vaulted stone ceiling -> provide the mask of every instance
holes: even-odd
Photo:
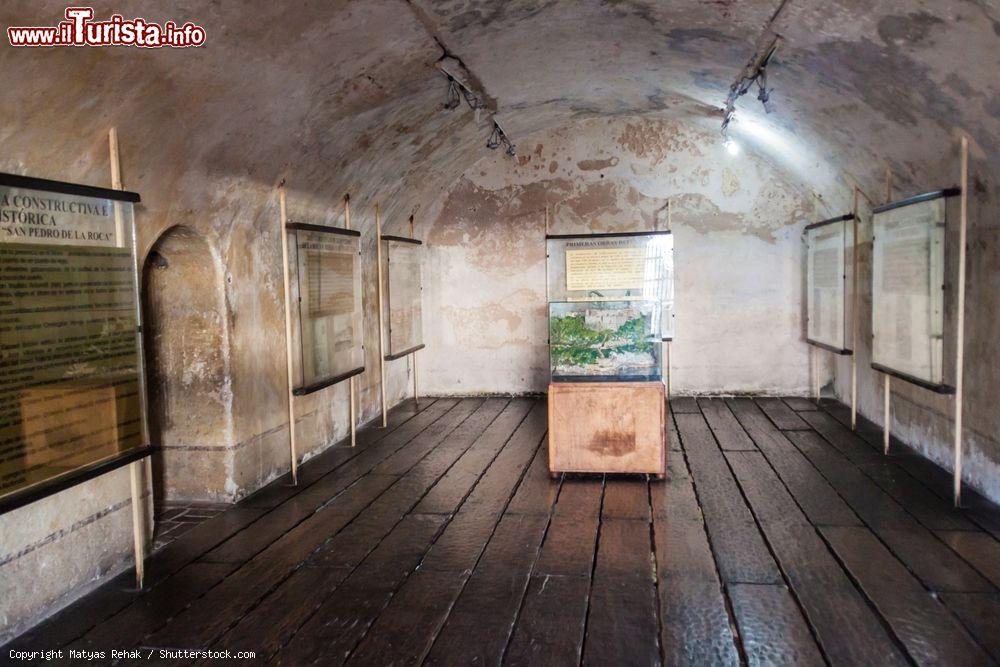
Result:
[[[1000,157],[1000,11],[993,0],[920,1],[716,0],[450,0],[399,0],[210,3],[191,0],[182,3],[96,2],[97,18],[116,12],[153,21],[190,20],[206,27],[208,43],[200,50],[76,49],[2,49],[0,81],[21,101],[8,100],[0,133],[8,156],[29,155],[24,164],[64,162],[57,156],[82,134],[90,147],[108,125],[118,123],[143,153],[185,163],[188,171],[173,169],[171,179],[187,181],[185,174],[276,182],[291,164],[314,165],[299,181],[314,193],[351,190],[391,199],[390,212],[403,213],[429,201],[487,151],[488,114],[476,125],[468,108],[444,111],[445,79],[433,66],[446,52],[461,60],[493,104],[512,140],[583,117],[646,114],[718,127],[725,94],[767,28],[782,36],[769,73],[777,111],[766,115],[752,93],[741,99],[733,136],[819,190],[844,177],[874,184],[888,165],[903,184],[927,176],[922,164],[952,152],[960,131],[973,137],[973,154],[996,166]],[[5,2],[3,25],[47,25],[61,18],[64,2]],[[54,138],[41,145],[32,129]],[[63,168],[46,175],[73,179]],[[164,178],[145,168],[140,178]]]

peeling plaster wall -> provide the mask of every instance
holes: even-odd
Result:
[[[715,133],[683,122],[628,117],[585,121],[522,138],[517,164],[501,157],[485,157],[470,168],[432,208],[425,234],[428,245],[425,293],[429,350],[423,354],[420,383],[433,393],[544,392],[548,382],[545,251],[545,208],[551,211],[550,233],[576,233],[668,229],[668,198],[670,225],[675,237],[676,333],[672,348],[673,390],[678,393],[806,393],[809,386],[809,362],[802,334],[802,228],[811,216],[811,195],[785,173],[756,156],[728,156]]]

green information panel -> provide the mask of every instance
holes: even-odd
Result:
[[[19,177],[4,177],[0,185],[0,475],[0,503],[8,509],[64,487],[87,472],[109,469],[145,448],[144,409],[131,202],[41,189],[51,181],[28,181],[39,188],[24,187]]]

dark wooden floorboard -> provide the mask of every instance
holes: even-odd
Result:
[[[810,411],[820,409],[815,400],[803,397],[783,397],[782,400],[791,408],[797,412],[802,411]]]
[[[933,533],[919,523],[902,507],[841,453],[816,433],[811,431],[788,432],[788,436],[825,477],[857,514],[906,566],[917,575],[929,589],[939,592],[990,592],[994,587],[964,561]]]
[[[937,536],[947,544],[992,583],[995,587],[1000,588],[1000,542],[988,534],[981,532],[957,531],[938,531]]]
[[[777,428],[751,399],[730,399],[729,404],[737,418],[756,443],[758,449],[762,452],[811,522],[818,525],[860,525],[860,520],[815,468]]]
[[[204,522],[148,559],[146,590],[136,591],[127,572],[9,644],[8,648],[207,648],[257,652],[255,658],[236,664],[647,665],[991,664],[1000,660],[1000,509],[969,489],[962,510],[950,507],[951,476],[896,441],[889,458],[881,454],[881,429],[864,418],[853,433],[845,406],[799,398],[680,399],[670,402],[668,478],[661,481],[642,475],[548,475],[544,399],[479,398],[406,401],[389,413],[390,428],[361,428],[356,449],[337,445],[302,465],[297,488],[282,477],[238,506]],[[193,664],[190,658],[152,661],[170,665]]]
[[[725,451],[753,451],[757,449],[753,441],[742,427],[730,410],[724,398],[711,398],[709,399],[698,399],[698,404],[721,449]]]
[[[942,600],[957,616],[966,628],[989,653],[996,664],[1000,664],[1000,632],[996,629],[1000,628],[1000,594],[954,593],[946,593],[939,596]]]
[[[436,490],[448,487],[466,488],[475,486],[467,495],[446,490],[435,501],[433,508],[455,514],[421,562],[419,570],[405,582],[373,625],[350,658],[351,663],[370,664],[412,664],[423,660],[494,533],[499,520],[525,470],[533,458],[545,429],[545,408],[537,401],[518,400],[513,402],[518,420],[499,418],[469,452],[435,486],[424,500]],[[455,477],[449,474],[467,460],[476,463]],[[399,626],[413,629],[410,636],[404,639],[399,637]],[[438,504],[449,497],[454,504]],[[420,512],[423,500],[414,510]]]
[[[699,502],[704,515],[712,547],[722,580],[727,583],[781,583],[781,576],[764,542],[758,527],[745,503],[723,455],[702,415],[698,414],[678,414],[677,419],[680,438],[685,452]]]
[[[951,502],[929,493],[927,487],[895,464],[893,456],[885,457],[881,450],[881,429],[876,429],[877,444],[867,441],[858,433],[851,432],[849,426],[828,414],[817,413],[806,416],[814,428],[847,457],[854,462],[879,486],[904,507],[911,514],[928,528],[938,530],[974,530],[978,529]],[[864,429],[866,421],[859,417],[859,431]],[[843,417],[849,425],[849,414]]]
[[[661,631],[661,647],[664,665],[738,665],[740,660],[718,574],[706,533],[702,515],[683,456],[675,456],[668,461],[668,476],[666,481],[650,486],[654,528],[655,552]]]
[[[881,665],[895,664],[904,665],[906,660],[890,636],[829,551],[808,520],[798,509],[776,475],[761,454],[750,452],[729,452],[727,457],[781,565],[782,569],[825,653],[833,664],[860,664],[876,662]]]
[[[398,481],[399,476],[370,473],[360,479],[269,545],[193,605],[170,620],[166,626],[144,640],[146,647],[205,648],[259,600],[277,586],[320,545],[347,525],[381,494]],[[409,447],[420,448],[433,447],[472,414],[482,402],[478,400],[461,401],[434,423],[432,428],[415,435]]]
[[[765,397],[756,399],[756,403],[779,430],[802,430],[810,428],[808,424],[801,419],[782,399],[774,397]]]
[[[498,526],[481,560],[452,608],[427,657],[426,664],[496,665],[500,664],[514,626],[532,568],[549,521],[548,514],[515,514],[507,513]]]
[[[947,614],[942,606],[882,544],[866,527],[826,527],[821,529],[823,536],[899,639],[917,664],[974,665],[988,664],[989,658],[958,623]]]
[[[398,588],[418,565],[426,550],[447,520],[446,516],[409,514],[390,534],[335,591],[331,591],[309,620],[300,627],[292,638],[274,657],[273,664],[296,666],[314,664],[342,664],[350,654]]]
[[[603,480],[599,477],[565,476],[550,524],[532,572],[519,615],[505,657],[507,663],[515,665],[556,664],[577,664],[581,660],[603,491]]]
[[[331,449],[312,460],[300,485],[294,488],[282,478],[267,486],[232,509],[200,524],[186,533],[185,539],[172,542],[149,557],[146,563],[145,590],[134,590],[134,575],[126,573],[92,593],[84,600],[36,627],[10,644],[14,646],[56,648],[69,645],[106,620],[113,627],[122,627],[124,621],[115,615],[141,600],[159,585],[193,561],[253,523],[281,501],[275,498],[288,499],[308,488],[307,479],[317,479],[334,468],[341,459]],[[389,411],[389,429],[376,429],[373,425],[359,429],[359,442],[378,442],[397,427],[407,422],[418,412],[409,400]],[[101,628],[93,636],[108,636],[108,632]],[[88,638],[81,645],[93,645]],[[429,408],[433,402],[429,402],[420,409]],[[40,637],[42,644],[31,644]],[[179,586],[183,590],[189,590],[189,586]],[[120,641],[116,646],[126,647]]]
[[[789,589],[782,584],[731,584],[727,587],[748,664],[760,666],[784,665],[793,666],[821,666],[825,664],[820,650],[799,607]]]
[[[623,519],[603,517],[601,527],[589,607],[583,655],[583,664],[596,665],[622,664],[643,665],[656,664],[659,660],[656,578],[651,560],[650,525],[648,520]]]
[[[669,402],[672,412],[676,414],[687,413],[701,413],[697,403],[698,398],[691,396],[677,396],[675,397],[671,397]]]

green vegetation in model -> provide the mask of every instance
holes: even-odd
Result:
[[[651,353],[650,330],[647,319],[641,315],[624,321],[621,325],[614,329],[597,329],[587,326],[586,316],[581,314],[550,318],[550,339],[552,362],[558,366],[587,366],[617,354],[631,353],[636,354]]]

